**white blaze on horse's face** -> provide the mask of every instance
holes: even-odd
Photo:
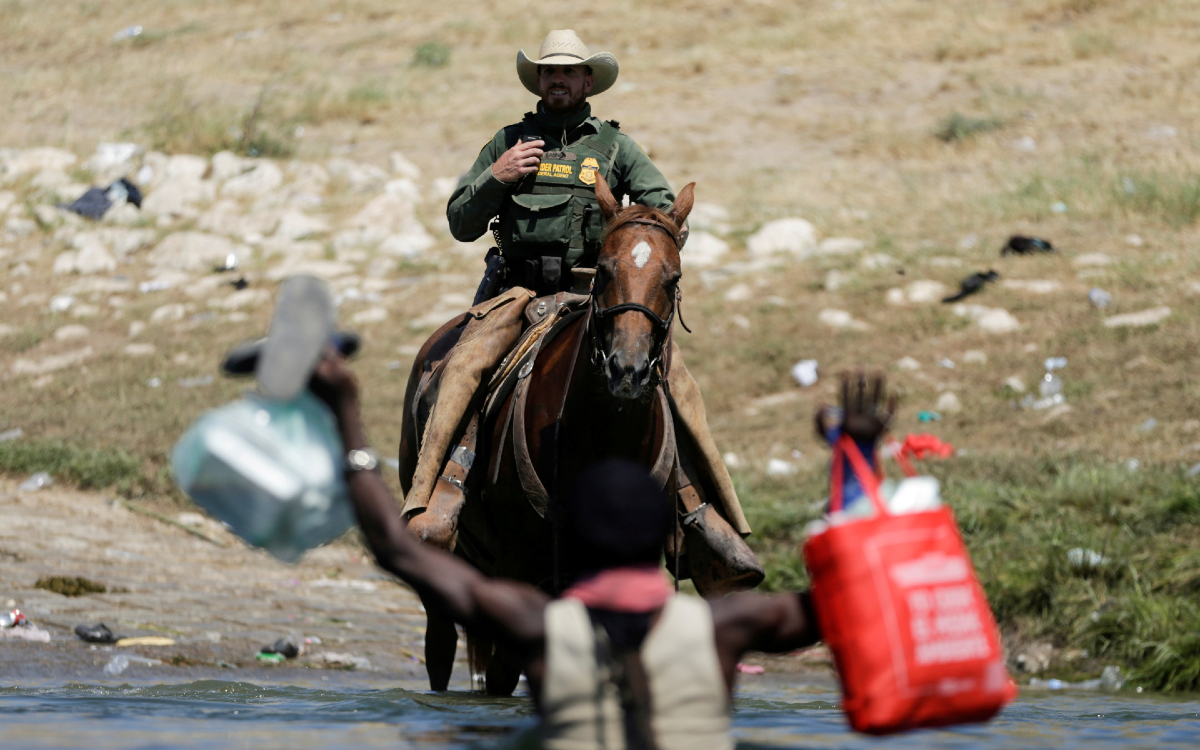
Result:
[[[648,261],[652,253],[652,249],[647,242],[641,241],[633,248],[631,254],[638,270],[643,268]]]

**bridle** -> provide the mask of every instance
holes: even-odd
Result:
[[[635,311],[644,315],[662,332],[656,344],[657,354],[650,362],[651,371],[661,375],[660,366],[672,323],[681,302],[681,293],[677,286],[671,302],[671,309],[665,320],[649,307],[635,302],[624,302],[604,308],[600,307],[597,294],[593,291],[591,303],[591,317],[597,324],[622,312]],[[592,349],[592,360],[594,364],[604,367],[613,354],[604,350],[599,337],[598,325],[591,325],[590,330]],[[642,225],[657,229],[667,234],[671,239],[678,251],[680,247],[680,238],[662,222],[652,219],[632,219],[619,226],[618,230],[629,225]],[[680,321],[686,331],[691,332],[680,315]]]

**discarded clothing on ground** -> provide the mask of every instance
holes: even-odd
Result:
[[[1001,255],[1006,256],[1011,254],[1026,255],[1037,253],[1052,252],[1054,251],[1052,244],[1047,240],[1039,238],[1015,235],[1010,237],[1007,243],[1001,250]]]
[[[960,283],[960,292],[955,295],[947,297],[942,300],[943,303],[951,303],[956,302],[981,290],[985,284],[999,278],[999,274],[993,270],[985,272],[977,272],[970,275],[963,279]]]
[[[81,196],[69,205],[60,205],[60,207],[90,219],[99,220],[112,206],[127,202],[139,208],[142,202],[142,194],[137,186],[124,177],[110,184],[107,188],[91,187]]]

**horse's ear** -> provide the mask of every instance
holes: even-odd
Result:
[[[596,179],[595,192],[605,223],[610,222],[620,209],[619,205],[612,193],[603,175],[599,170],[595,170]]]
[[[695,183],[693,182],[684,187],[680,192],[668,212],[668,214],[675,223],[682,230],[686,219],[693,207],[694,199],[694,189]]]

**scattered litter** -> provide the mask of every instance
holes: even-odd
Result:
[[[159,388],[162,384],[162,380],[157,377],[153,377],[146,381],[146,385],[151,388]]]
[[[1126,469],[1131,472],[1137,472],[1140,468],[1140,460],[1131,458],[1126,461],[1125,464]]]
[[[114,643],[118,647],[141,646],[170,646],[176,643],[174,639],[160,636],[138,636],[140,637],[121,638]]]
[[[1067,552],[1067,559],[1072,568],[1079,570],[1088,570],[1097,568],[1109,562],[1109,559],[1094,550],[1082,548],[1073,548]]]
[[[37,472],[28,479],[20,484],[17,489],[23,492],[28,492],[37,491],[43,488],[53,485],[53,478],[47,472]]]
[[[239,278],[229,282],[229,283],[236,291],[240,291],[245,289],[249,287],[249,282],[243,277],[239,277]]]
[[[733,452],[726,452],[721,458],[728,469],[739,469],[743,467],[744,463],[740,456]]]
[[[180,387],[185,388],[191,388],[207,386],[212,384],[214,380],[213,375],[206,375],[190,378],[181,378],[178,382]]]
[[[58,295],[51,298],[49,305],[50,312],[54,313],[65,312],[75,305],[76,299],[70,295]]]
[[[1125,680],[1120,672],[1120,668],[1115,666],[1106,666],[1100,678],[1075,682],[1066,681],[1054,678],[1045,680],[1032,678],[1028,687],[1052,690],[1062,690],[1067,689],[1114,692],[1119,690],[1125,685]]]
[[[1067,358],[1063,357],[1049,357],[1044,362],[1044,366],[1047,371],[1066,368],[1068,362]]]
[[[953,360],[951,360],[948,358],[944,358],[938,361],[938,366],[947,369],[955,369],[956,365]]]
[[[22,428],[14,428],[0,433],[0,442],[5,442],[15,440],[23,437],[24,433]]]
[[[954,303],[980,291],[987,283],[992,282],[999,278],[1000,274],[992,270],[985,272],[977,272],[970,275],[961,280],[960,285],[960,290],[957,294],[943,298],[942,303]]]
[[[121,29],[113,34],[112,41],[117,42],[132,38],[141,35],[143,32],[143,27],[139,25],[134,25]]]
[[[0,614],[0,629],[3,629],[27,625],[27,617],[18,610],[14,609]]]
[[[347,653],[340,653],[328,652],[322,655],[323,660],[327,665],[353,669],[371,670],[372,668],[370,660],[364,657],[357,657]]]
[[[1001,250],[1001,255],[1006,256],[1011,254],[1026,255],[1037,253],[1053,252],[1054,248],[1049,241],[1040,238],[1015,235],[1010,237],[1008,241]]]
[[[924,423],[939,421],[942,419],[942,415],[935,411],[926,410],[918,412],[917,417],[919,422]]]
[[[792,366],[791,373],[796,382],[803,387],[809,387],[815,384],[818,380],[818,361],[814,359],[808,359],[799,361]]]
[[[235,665],[222,660],[218,660],[217,665],[222,668],[231,669],[235,669],[239,668]]]
[[[790,476],[797,473],[798,469],[794,464],[782,459],[773,458],[768,460],[766,467],[766,472],[768,476],[775,477],[783,477]]]
[[[124,655],[114,655],[111,659],[103,668],[103,673],[107,676],[112,677],[122,674],[128,667],[130,663],[128,656]]]
[[[261,647],[259,654],[259,658],[265,655],[272,656],[280,656],[289,659],[297,658],[303,651],[303,644],[295,641],[304,639],[294,639],[291,637],[277,639],[272,645]]]
[[[1146,419],[1143,423],[1141,423],[1137,429],[1141,432],[1149,432],[1155,429],[1158,424],[1155,418],[1151,417]]]
[[[911,371],[919,370],[921,367],[920,363],[915,359],[909,356],[906,356],[897,361],[897,367],[902,370]]]
[[[81,196],[69,205],[60,204],[59,207],[89,219],[98,220],[104,216],[114,205],[122,205],[128,203],[140,208],[142,201],[142,196],[138,187],[125,178],[120,178],[105,188],[91,187]]]
[[[954,454],[954,447],[931,434],[926,433],[908,434],[900,445],[898,453],[903,456],[909,456],[922,460],[933,457],[948,458]]]
[[[77,625],[74,631],[79,638],[86,642],[92,643],[109,644],[115,643],[120,639],[105,625],[102,623],[90,626],[84,624]]]
[[[1053,213],[1061,214],[1066,213],[1068,209],[1067,204],[1061,201],[1058,201],[1051,204],[1050,209]]]
[[[17,640],[25,640],[37,642],[49,643],[51,639],[49,632],[36,626],[26,623],[25,625],[4,629],[0,629],[0,639]]]
[[[737,672],[744,674],[751,674],[755,675],[762,674],[766,671],[763,666],[755,665],[750,665],[739,662],[736,666]]]
[[[256,654],[256,660],[260,662],[274,664],[282,663],[285,659],[284,654],[260,652]]]
[[[154,291],[164,291],[170,289],[175,285],[169,281],[163,280],[155,280],[153,281],[140,282],[138,288],[141,293],[146,293]]]
[[[1107,308],[1113,301],[1113,296],[1108,292],[1098,288],[1092,288],[1087,295],[1089,302],[1095,307],[1103,309]]]
[[[215,266],[214,271],[221,272],[236,270],[239,265],[239,260],[236,252],[230,251],[221,265]]]

